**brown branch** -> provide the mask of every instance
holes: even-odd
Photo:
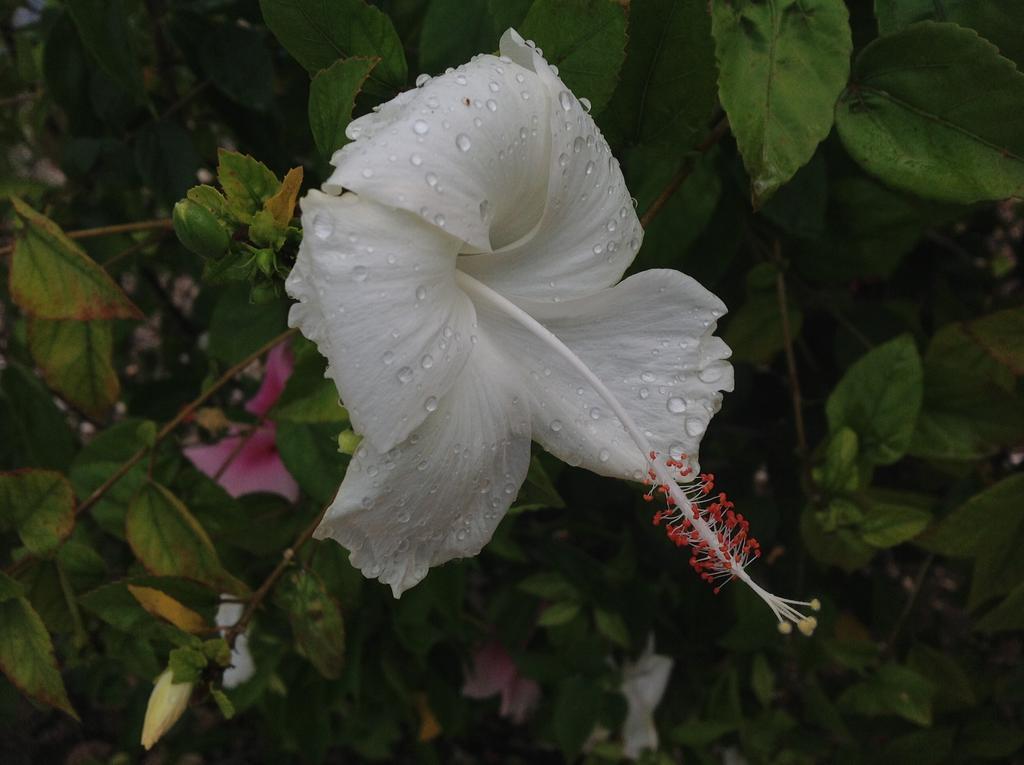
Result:
[[[645,211],[640,218],[641,226],[646,229],[654,218],[663,208],[692,172],[695,164],[694,159],[691,155],[685,159],[677,172],[669,183]],[[715,126],[704,140],[697,146],[696,151],[701,154],[707,153],[729,130],[728,119],[723,117]]]
[[[140,221],[64,232],[70,239],[83,239],[125,233],[157,229],[169,230],[173,228],[172,219],[153,219],[155,220]],[[0,246],[0,256],[6,255],[14,250],[15,242]]]
[[[312,523],[300,533],[292,545],[283,551],[281,560],[250,598],[239,620],[226,632],[224,637],[229,646],[233,647],[237,637],[245,631],[260,606],[273,587],[285,572],[297,553],[313,535],[330,505],[325,505]]]
[[[793,345],[793,337],[789,317],[787,293],[779,242],[776,240],[773,244],[772,256],[777,265],[776,286],[778,305],[781,319],[795,427],[796,431],[798,456],[801,462],[805,489],[809,494],[813,494],[815,486],[809,460],[809,454],[803,412],[803,402]]]
[[[113,265],[122,260],[138,253],[160,242],[170,230],[159,230],[159,231],[146,239],[137,242],[123,250],[109,257],[100,264],[102,268],[108,269]]]
[[[270,350],[296,333],[297,329],[289,329],[277,336],[231,367],[207,389],[185,407],[157,433],[153,445],[141,448],[124,463],[99,487],[77,507],[76,513],[80,513],[92,507],[114,485],[180,424],[190,418],[200,406],[250,364]]]

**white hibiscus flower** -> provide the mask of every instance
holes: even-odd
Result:
[[[693,544],[696,568],[708,579],[738,576],[756,589],[780,618],[812,629],[814,622],[751,582],[742,567],[757,551],[726,504],[699,499],[707,481],[687,484],[702,436],[733,380],[728,347],[712,333],[726,306],[694,280],[674,270],[650,270],[618,282],[640,248],[642,231],[618,164],[582,102],[571,93],[537,49],[510,29],[501,39],[501,57],[482,55],[397,97],[349,126],[350,143],[334,155],[332,177],[302,201],[304,239],[286,288],[295,301],[289,321],[317,344],[362,441],[316,537],[332,537],[350,550],[352,565],[390,585],[396,595],[420,581],[434,564],[477,554],[490,538],[527,474],[531,438],[561,459],[604,475],[651,481],[670,501],[663,515],[673,539]]]

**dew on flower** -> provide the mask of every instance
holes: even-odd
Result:
[[[465,133],[460,133],[455,140],[456,145],[461,152],[468,152],[472,145],[471,139]]]
[[[430,125],[425,120],[419,119],[413,122],[412,127],[413,131],[418,135],[422,136],[427,134],[430,129]]]
[[[397,374],[397,378],[400,383],[404,384],[409,382],[413,379],[414,373],[410,367],[406,366],[400,369]]]
[[[424,408],[429,412],[435,412],[438,406],[438,401],[436,397],[430,396],[424,403]]]
[[[681,397],[673,396],[668,399],[667,404],[667,408],[670,413],[679,414],[686,411],[687,407],[685,400]]]

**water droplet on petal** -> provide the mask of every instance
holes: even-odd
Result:
[[[400,369],[397,374],[397,379],[401,384],[405,384],[409,382],[413,379],[414,373],[410,367],[406,366]]]
[[[713,383],[719,380],[721,376],[721,369],[715,366],[711,366],[699,371],[698,376],[700,380],[706,383]]]
[[[562,424],[560,420],[554,419],[549,424],[550,429],[555,432],[559,432],[562,428]]]
[[[429,125],[426,121],[421,119],[418,119],[413,122],[412,128],[414,132],[418,135],[424,135],[428,133],[430,129]]]
[[[372,508],[374,504],[374,500],[371,497],[365,496],[361,500],[360,505],[361,503],[362,508],[368,510]]]
[[[421,87],[431,80],[431,76],[427,74],[421,74],[416,77],[415,84],[417,87]]]
[[[687,433],[688,434],[693,437],[699,436],[706,430],[706,424],[698,418],[691,418],[687,420],[685,428]]]
[[[352,270],[352,275],[354,280],[358,282],[362,282],[366,280],[368,276],[368,272],[366,267],[361,265],[357,265]]]
[[[599,407],[594,407],[589,410],[589,415],[591,419],[596,420],[600,419],[601,415],[601,411]]]
[[[493,99],[488,99],[485,103],[488,110],[492,112],[496,112],[498,108],[497,102]]]
[[[601,463],[607,462],[610,458],[610,454],[609,450],[605,449],[601,449],[599,453],[599,459]]]
[[[385,365],[390,365],[393,361],[394,357],[394,353],[390,350],[385,352],[382,356],[382,360]]]
[[[423,161],[422,157],[417,154],[412,154],[410,157],[410,162],[413,166],[418,167],[422,165]]]
[[[446,224],[446,220],[444,215],[439,213],[434,216],[434,223],[439,227],[443,228]]]
[[[685,454],[685,446],[682,444],[677,442],[670,445],[669,452],[670,457],[675,460],[681,460]]]
[[[313,232],[316,237],[322,240],[328,239],[333,232],[334,226],[330,216],[324,213],[319,213],[314,216],[313,221]]]
[[[423,356],[421,360],[421,366],[425,369],[429,369],[434,365],[434,361],[431,355],[428,354]]]
[[[595,170],[595,163],[592,161],[588,161],[585,167],[585,175],[592,175]]]
[[[432,172],[428,172],[425,176],[425,180],[428,185],[433,188],[437,187],[438,181],[438,176]]]
[[[641,381],[648,383],[654,382],[656,378],[652,372],[648,371],[643,371],[640,376]]]
[[[584,149],[585,143],[582,137],[577,136],[573,143],[573,153],[579,153]]]
[[[420,301],[424,300],[426,296],[426,291],[425,287],[421,285],[416,288],[415,293],[416,299]]]
[[[480,203],[479,207],[479,211],[481,219],[486,219],[489,208],[489,201],[485,199]]]
[[[649,390],[645,387],[641,387],[638,392],[639,397],[643,400],[647,399],[649,395]]]
[[[368,179],[373,176],[373,170],[368,167],[362,170],[361,173],[362,177]]]
[[[573,107],[573,96],[567,91],[564,90],[559,93],[558,98],[560,104],[563,110],[569,112]]]
[[[685,412],[687,408],[686,402],[683,398],[674,396],[669,398],[667,402],[667,408],[670,413],[677,414]]]
[[[462,152],[468,152],[472,145],[471,139],[465,133],[461,133],[455,138],[456,145]]]
[[[582,105],[585,111],[589,113],[591,111],[592,105],[589,99],[584,97],[579,99],[580,104]]]
[[[488,87],[491,92],[498,92],[500,89],[500,84],[493,80],[489,82]]]
[[[438,401],[436,397],[431,396],[426,400],[424,404],[424,408],[429,412],[435,412],[438,406]]]
[[[567,167],[569,163],[569,158],[567,154],[561,153],[558,158],[558,162],[560,167]]]

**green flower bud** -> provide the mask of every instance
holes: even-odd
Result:
[[[219,258],[224,254],[230,243],[230,236],[226,229],[211,212],[201,205],[185,198],[176,204],[173,211],[173,225],[179,241],[192,252],[206,258]]]
[[[273,250],[267,249],[260,249],[255,252],[255,262],[260,272],[269,277],[274,275],[276,268],[276,258]]]

